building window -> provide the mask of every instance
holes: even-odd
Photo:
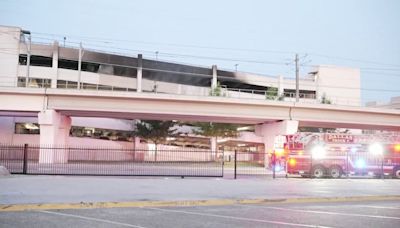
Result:
[[[73,70],[78,70],[78,61],[62,59],[59,59],[58,62],[58,68],[68,69]]]
[[[57,80],[57,88],[70,89],[76,89],[77,87],[77,82],[71,81],[61,80]]]
[[[30,65],[33,66],[51,67],[52,67],[52,58],[50,57],[35,55],[31,55],[30,60]],[[27,65],[27,55],[23,54],[22,54],[20,55],[19,56],[19,64],[22,65]]]
[[[41,88],[50,88],[51,86],[51,79],[33,78],[29,78],[29,82],[28,87]],[[18,77],[17,86],[18,87],[26,87],[26,78],[24,77]]]
[[[75,60],[59,59],[58,62],[58,68],[68,69],[73,70],[78,70],[78,68],[79,62]],[[100,64],[88,62],[82,62],[81,65],[81,71],[97,73],[99,71],[100,65]]]
[[[316,91],[308,90],[299,90],[299,98],[306,99],[316,99]],[[286,97],[295,98],[296,96],[296,90],[292,89],[284,89],[284,96]]]
[[[70,136],[75,137],[85,137],[99,139],[118,141],[131,141],[133,140],[130,131],[115,130],[108,129],[96,128],[86,127],[72,126],[70,132]]]
[[[40,129],[39,124],[35,123],[15,123],[15,134],[40,134]]]

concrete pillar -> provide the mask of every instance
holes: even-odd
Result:
[[[217,65],[213,65],[212,68],[212,75],[211,88],[212,90],[216,88],[218,86],[217,77]]]
[[[134,137],[134,150],[140,150],[140,138],[138,137]]]
[[[58,72],[58,66],[59,50],[59,46],[58,41],[55,41],[53,45],[53,49],[52,64],[52,70],[53,74],[51,78],[51,88],[57,88]]]
[[[142,54],[138,54],[137,63],[138,61],[137,72],[137,92],[142,92]]]
[[[284,120],[284,121],[268,123],[263,124],[259,125],[256,126],[255,131],[256,135],[264,137],[263,138],[263,140],[265,148],[265,152],[269,153],[273,153],[274,147],[275,137],[279,135],[285,135],[297,133],[299,121],[288,120]],[[266,155],[265,164],[266,165],[268,165],[269,161],[268,155],[267,157]]]
[[[38,115],[38,122],[40,126],[40,142],[41,148],[39,154],[39,163],[64,163],[68,162],[68,150],[64,148],[68,145],[68,141],[71,124],[71,118],[63,115],[53,110],[43,110]]]
[[[278,76],[278,97],[282,96],[284,92],[283,80],[283,76],[279,75],[281,76]]]
[[[215,159],[216,156],[215,156],[218,150],[218,146],[217,137],[211,137],[210,140],[210,151],[211,149],[210,157],[211,155],[210,159],[212,160]]]

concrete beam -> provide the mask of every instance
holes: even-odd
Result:
[[[4,88],[0,91],[1,111],[40,111],[44,109],[54,109],[66,115],[75,116],[104,117],[138,119],[142,118],[151,119],[180,119],[185,120],[260,124],[261,123],[285,120],[295,120],[300,122],[300,126],[307,124],[322,127],[327,126],[341,128],[358,128],[392,130],[400,131],[400,110],[382,109],[362,107],[353,107],[332,105],[295,103],[262,100],[238,99],[223,97],[197,96],[179,96],[172,94],[135,93],[109,91],[70,90],[52,89],[12,88]]]

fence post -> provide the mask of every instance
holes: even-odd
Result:
[[[273,179],[275,179],[275,178],[276,172],[275,174],[276,170],[275,171],[276,163],[276,156],[275,151],[274,149],[272,156],[272,167]]]
[[[309,175],[310,173],[309,178],[312,179],[313,177],[313,172],[312,174],[313,168],[313,158],[311,150],[310,152],[310,164],[311,162],[310,166]]]
[[[237,177],[237,151],[235,148],[234,153],[234,179],[238,178]]]
[[[28,144],[24,144],[23,157],[23,174],[27,174],[27,168],[28,152]]]
[[[349,178],[349,152],[350,151],[346,150],[346,177]]]
[[[224,165],[225,161],[224,152],[224,147],[222,147],[222,177],[224,177]]]
[[[382,155],[381,168],[381,179],[384,179],[384,155]]]

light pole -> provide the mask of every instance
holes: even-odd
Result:
[[[26,71],[26,76],[25,87],[28,87],[29,83],[30,70],[30,66],[31,50],[31,32],[26,30],[21,30],[22,34],[26,37],[27,34],[28,36],[28,44],[26,44],[27,48],[27,54]]]
[[[237,68],[239,64],[235,64],[234,67],[235,65],[235,70],[237,73]]]

